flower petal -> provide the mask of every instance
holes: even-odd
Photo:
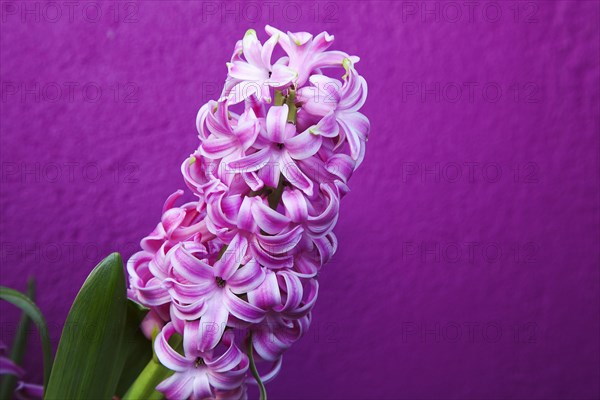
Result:
[[[195,320],[201,317],[205,313],[207,308],[207,304],[206,300],[200,295],[200,299],[195,302],[187,304],[185,303],[180,303],[176,300],[172,302],[170,310],[172,314],[172,319],[187,320]],[[178,324],[175,328],[179,329],[181,328]]]
[[[199,332],[198,349],[203,352],[214,348],[220,340],[226,327],[229,314],[228,307],[227,296],[223,296],[222,291],[219,295],[213,296],[207,304],[207,308],[205,313],[199,321],[200,326]],[[227,289],[225,292],[229,292]]]
[[[243,263],[247,253],[248,247],[248,242],[246,238],[238,234],[233,239],[229,244],[219,260],[216,262],[214,267],[216,276],[220,277],[226,281],[228,281],[242,263]]]
[[[280,45],[283,49],[289,55],[292,50],[292,46],[288,36],[283,32],[269,25],[265,25],[265,30],[271,37],[276,36]]]
[[[254,333],[252,342],[255,350],[262,359],[269,361],[275,361],[291,344],[282,342],[279,337],[278,330],[285,329],[285,326],[270,326],[262,329]]]
[[[207,372],[194,374],[192,385],[192,395],[189,400],[202,400],[206,399],[213,398],[213,392],[209,380]]]
[[[337,120],[340,125],[343,135],[349,143],[352,158],[357,161],[362,151],[361,147],[363,147],[370,129],[370,124],[367,118],[359,112],[349,113],[344,112],[339,115],[338,116]]]
[[[252,215],[252,210],[253,202],[252,198],[248,197],[244,197],[238,213],[236,223],[238,228],[243,231],[251,232],[255,231],[256,223]]]
[[[309,128],[309,129],[300,134],[285,141],[285,147],[293,159],[302,160],[307,158],[315,154],[320,149],[322,141],[322,137],[318,133],[318,131],[314,131]]]
[[[203,283],[207,280],[214,278],[214,272],[211,266],[195,257],[182,243],[181,245],[169,252],[171,262],[175,271],[186,279],[193,283]]]
[[[272,65],[272,72],[271,76],[267,80],[268,85],[277,88],[281,88],[289,84],[297,77],[297,73],[292,69],[284,65],[278,64]]]
[[[326,168],[327,171],[341,179],[345,183],[347,183],[351,176],[355,168],[355,163],[349,155],[343,154],[335,154],[327,161]]]
[[[237,104],[254,95],[262,92],[263,81],[249,80],[244,80],[240,81],[236,79],[232,79],[232,82],[237,82],[230,87],[232,88],[224,88],[224,96],[223,98],[227,100],[229,104],[233,105]]]
[[[230,287],[231,291],[236,294],[244,294],[254,289],[264,281],[264,270],[255,259],[252,259],[242,267],[236,271],[233,275],[227,282],[228,287]]]
[[[248,293],[248,298],[250,303],[264,310],[269,310],[281,305],[281,296],[276,274],[272,270],[267,270],[266,273],[265,278],[261,285],[254,290]]]
[[[168,291],[172,298],[178,301],[178,306],[180,302],[187,305],[197,303],[201,304],[206,300],[205,297],[216,289],[214,281],[214,276],[210,276],[212,277],[199,284],[194,283],[190,284],[183,283],[173,279],[169,278],[165,280],[165,285],[168,289]]]
[[[227,166],[230,171],[234,172],[246,172],[255,171],[260,169],[264,167],[268,162],[270,158],[270,148],[264,148],[256,152],[248,155],[247,155],[236,160],[228,162]]]
[[[300,304],[303,298],[303,288],[301,280],[295,274],[285,270],[283,270],[277,273],[283,280],[284,284],[285,283],[283,291],[285,294],[285,303],[281,307],[277,307],[274,309],[278,312],[283,312],[291,310],[295,310]]]
[[[33,399],[35,398],[40,399],[43,397],[44,389],[42,385],[32,384],[19,381],[14,391],[15,396],[20,399]]]
[[[346,53],[341,51],[325,51],[315,56],[313,63],[313,68],[315,69],[325,67],[334,67],[341,66],[344,59],[350,59],[354,63],[358,62],[359,58],[355,56],[350,56]]]
[[[307,203],[305,198],[301,191],[296,189],[292,189],[286,188],[282,195],[282,201],[286,211],[286,215],[290,218],[292,222],[297,223],[301,223],[306,221],[308,216],[308,212]]]
[[[261,82],[268,78],[268,71],[260,67],[246,62],[240,61],[236,61],[232,63],[228,63],[228,69],[229,75],[233,78],[238,79],[242,81]]]
[[[253,29],[248,29],[242,41],[242,49],[244,56],[249,63],[256,66],[263,66],[261,55],[262,46],[259,41],[257,37],[256,31]]]
[[[188,373],[176,373],[160,383],[156,388],[156,390],[161,392],[169,399],[187,399],[192,393],[192,383],[193,375]]]
[[[251,249],[253,256],[259,263],[265,267],[270,269],[274,269],[291,268],[293,265],[293,256],[290,254],[282,254],[274,255],[270,253],[266,250],[262,248],[260,244],[259,245],[257,239],[256,242],[251,245]]]
[[[244,356],[240,350],[235,344],[233,337],[234,336],[233,332],[229,330],[230,331],[225,332],[223,339],[223,343],[228,342],[228,347],[226,351],[219,357],[213,360],[205,359],[205,363],[210,369],[210,370],[215,372],[220,373],[232,370],[239,364]]]
[[[208,377],[210,384],[215,388],[219,390],[231,390],[235,389],[239,387],[243,384],[245,371],[230,371],[226,373],[219,373],[209,370]],[[232,400],[239,400],[241,397],[233,397],[229,398]],[[218,399],[222,399],[222,397],[217,397]]]
[[[213,159],[219,159],[224,157],[232,153],[236,150],[236,146],[235,139],[231,137],[217,137],[212,135],[201,144],[200,151],[203,156]]]
[[[171,347],[168,341],[175,331],[174,327],[172,323],[168,323],[157,336],[154,343],[154,348],[156,355],[161,363],[162,364],[169,369],[178,372],[182,372],[187,370],[192,365],[192,361],[183,356]]]
[[[22,377],[25,373],[23,369],[17,365],[10,359],[8,357],[0,356],[0,374],[7,374],[14,375],[18,377]]]
[[[304,229],[300,226],[295,226],[294,228],[284,233],[270,236],[262,235],[258,235],[257,238],[262,248],[272,254],[286,254],[298,244],[301,239]]]
[[[243,300],[237,296],[229,290],[226,291],[225,300],[226,306],[230,313],[239,319],[248,322],[253,323],[257,323],[261,321],[264,317],[264,311],[257,307]]]
[[[285,105],[279,106],[272,106],[269,110],[266,119],[266,126],[265,137],[271,141],[275,143],[283,143],[285,138],[285,131],[287,122],[287,118],[289,109],[286,103]]]
[[[315,235],[322,235],[326,234],[332,230],[336,223],[339,215],[339,195],[329,184],[322,184],[320,187],[325,194],[326,202],[327,200],[326,207],[322,210],[320,214],[313,216],[309,214],[308,221],[308,229]]]
[[[364,104],[366,100],[368,92],[368,87],[366,81],[363,77],[359,76],[357,72],[351,64],[352,63],[345,63],[344,67],[346,68],[348,77],[345,82],[341,101],[339,103],[339,109],[349,112],[357,112]]]
[[[278,186],[279,181],[281,172],[280,171],[280,165],[279,156],[275,154],[271,151],[272,154],[269,162],[257,171],[258,178],[263,181],[265,185],[275,188]]]
[[[261,53],[261,57],[262,65],[267,66],[265,67],[271,66],[271,59],[274,48],[277,43],[278,39],[278,35],[274,35],[265,42],[262,48]]]
[[[313,183],[299,168],[295,162],[290,156],[288,152],[284,152],[282,156],[282,160],[283,164],[281,171],[284,176],[292,185],[301,190],[307,195],[310,196],[313,194]]]
[[[326,32],[322,32],[317,35],[314,39],[312,43],[311,50],[314,52],[322,52],[329,48],[334,40],[334,35],[331,35]]]
[[[339,133],[339,126],[337,122],[336,116],[334,111],[332,110],[325,116],[314,126],[308,129],[310,132],[316,135],[331,138],[336,137]]]
[[[261,199],[256,198],[252,205],[252,215],[260,228],[269,234],[276,234],[288,226],[290,219],[267,206]]]

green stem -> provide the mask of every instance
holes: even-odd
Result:
[[[122,400],[139,400],[143,399],[154,400],[159,400],[164,398],[163,394],[155,390],[156,386],[174,373],[160,363],[154,355],[153,357],[146,366],[122,398]],[[175,335],[171,338],[170,343],[174,349],[178,350],[182,344],[182,339],[180,335]]]
[[[173,372],[167,369],[158,362],[152,359],[147,365],[123,397],[123,400],[129,400],[152,399],[158,400],[163,398],[163,395],[159,392],[155,390],[156,386],[171,375]]]
[[[284,180],[283,175],[280,175],[280,177],[279,182],[277,187],[268,197],[268,201],[270,208],[274,209],[274,211],[277,207],[281,199],[283,193],[284,185]]]
[[[276,106],[280,106],[284,104],[285,100],[285,98],[280,90],[275,90],[274,105]]]
[[[261,379],[256,367],[253,354],[252,337],[252,333],[249,334],[248,341],[248,351],[249,365],[251,372],[257,383],[259,388],[260,394],[260,400],[267,400],[267,395],[265,386]]]
[[[294,89],[289,89],[287,96],[283,97],[282,92],[277,90],[275,92],[275,105],[279,105],[288,104],[288,113],[287,122],[289,123],[296,124],[297,111],[297,107],[295,101],[296,94]],[[282,174],[280,177],[277,188],[268,196],[268,202],[270,207],[275,210],[280,202],[283,193],[285,181]]]
[[[295,125],[296,123],[297,111],[297,107],[295,103],[296,93],[294,89],[289,89],[289,92],[285,102],[288,106],[289,109],[287,122],[291,123]]]
[[[291,123],[295,125],[296,123],[297,111],[297,107],[295,102],[296,98],[296,94],[295,89],[291,88],[287,90],[287,95],[283,95],[282,91],[278,90],[275,90],[274,106],[281,106],[285,104],[287,105],[289,110],[288,115],[287,122]]]

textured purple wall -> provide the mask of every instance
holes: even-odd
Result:
[[[270,23],[284,30],[328,31],[336,36],[335,47],[362,57],[357,67],[371,88],[364,112],[373,123],[366,160],[351,182],[353,192],[345,198],[338,227],[339,252],[324,273],[312,331],[286,355],[282,374],[269,387],[273,399],[456,398],[598,398],[600,373],[599,324],[599,3],[594,1],[487,2],[383,1],[233,3],[172,1],[122,2],[1,1],[1,249],[2,285],[23,289],[28,274],[37,277],[40,306],[51,325],[55,344],[72,300],[88,272],[104,254],[117,250],[127,257],[136,250],[138,241],[156,225],[165,196],[184,186],[178,167],[197,145],[194,118],[199,106],[219,93],[233,45],[252,26],[264,40],[263,25]],[[10,343],[18,317],[12,307],[1,305],[2,340]],[[26,365],[34,378],[41,379],[40,355],[31,350]]]

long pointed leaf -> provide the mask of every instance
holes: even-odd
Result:
[[[125,357],[125,362],[121,376],[115,392],[117,396],[121,397],[133,383],[143,370],[148,362],[152,359],[152,342],[145,337],[141,330],[140,325],[148,310],[133,301],[129,300],[127,304],[127,321],[123,339],[123,347],[122,356]]]
[[[26,313],[23,312],[18,328],[11,347],[10,357],[15,364],[21,365],[25,351],[28,337],[28,331],[31,320]],[[17,381],[17,376],[7,374],[2,377],[0,388],[0,399],[8,399],[15,388]],[[35,303],[35,282],[33,278],[28,279],[28,286],[26,295]]]
[[[125,327],[127,303],[125,281],[122,261],[119,253],[113,253],[96,266],[84,283],[73,304],[64,327],[57,352],[54,367],[46,390],[45,399],[110,399],[114,394],[122,370],[124,358],[120,355],[123,333]]]
[[[51,374],[52,366],[52,352],[50,339],[45,319],[39,309],[30,298],[15,290],[4,287],[0,287],[0,297],[1,299],[9,302],[18,307],[29,316],[36,325],[39,331],[42,344],[43,357],[44,361],[44,382],[47,383]]]

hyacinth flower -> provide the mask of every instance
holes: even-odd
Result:
[[[187,250],[184,242],[173,252],[172,261],[174,270],[173,275],[181,275],[181,279],[168,278],[165,283],[170,287],[174,304],[180,315],[185,320],[184,337],[184,344],[190,342],[200,351],[205,351],[213,348],[217,345],[225,330],[229,314],[250,323],[260,322],[264,315],[261,309],[242,299],[237,295],[247,293],[260,285],[264,279],[265,272],[255,259],[250,259],[243,267],[239,268],[240,260],[236,250],[226,250],[220,259],[212,266],[198,258],[198,253],[193,253]],[[229,247],[243,252],[246,250],[234,239]]]
[[[170,399],[223,398],[245,398],[247,383],[258,383],[264,397],[264,383],[274,378],[281,368],[284,354],[309,328],[318,295],[318,273],[336,252],[337,240],[333,231],[339,216],[340,199],[349,192],[348,183],[352,173],[363,160],[370,126],[367,118],[359,112],[367,97],[367,84],[354,67],[359,58],[339,51],[328,50],[335,38],[324,31],[315,37],[305,32],[287,34],[267,25],[268,40],[262,45],[252,29],[235,46],[221,98],[202,106],[196,120],[199,146],[181,166],[184,181],[195,201],[179,206],[174,205],[181,192],[172,195],[165,204],[161,221],[150,235],[142,240],[142,250],[129,259],[130,297],[151,310],[142,325],[149,336],[151,328],[158,334],[154,344],[158,360],[175,374],[160,383],[155,381],[156,388]],[[280,45],[287,56],[271,60],[275,45]],[[323,75],[323,68],[342,73],[341,79]],[[177,350],[168,343],[174,336],[181,339]],[[218,348],[228,348],[220,358],[214,355]],[[239,115],[234,109],[242,102],[243,110]]]
[[[46,399],[111,398],[126,400],[166,397],[173,400],[196,399],[246,399],[248,384],[258,384],[261,399],[266,399],[266,385],[285,367],[284,356],[310,328],[319,291],[319,275],[337,251],[338,240],[334,232],[342,198],[348,194],[351,177],[363,160],[371,123],[360,111],[367,98],[367,83],[355,68],[360,58],[332,49],[334,37],[326,32],[314,36],[306,32],[285,33],[267,25],[267,40],[262,44],[253,29],[235,44],[220,98],[209,101],[199,109],[196,120],[198,143],[180,167],[186,190],[177,190],[165,200],[161,217],[151,232],[140,241],[140,249],[126,261],[127,284],[120,255],[114,252],[96,266],[82,286],[67,317],[55,357],[44,318],[29,296],[0,286],[0,298],[17,306],[36,324],[42,341],[44,387],[23,382],[24,370],[0,353],[0,373],[14,376],[0,383],[0,391],[24,398],[42,397]],[[275,58],[277,46],[285,55]]]
[[[241,49],[237,51],[232,58],[232,62],[228,63],[228,82],[224,94],[230,102],[235,103],[242,101],[248,97],[255,96],[267,103],[271,102],[270,87],[285,87],[296,77],[296,73],[289,67],[283,63],[276,63],[272,64],[271,59],[274,48],[278,40],[278,36],[274,36],[263,45],[259,42],[255,30],[249,29],[241,42]],[[244,55],[244,60],[237,57],[240,53]]]
[[[317,118],[328,120],[334,119],[336,124],[328,124],[326,129],[321,128],[321,135],[333,137],[340,136],[335,146],[340,146],[345,142],[349,143],[351,156],[356,162],[355,168],[359,166],[363,159],[366,139],[370,127],[368,119],[358,111],[365,104],[367,93],[367,85],[365,79],[357,74],[355,69],[350,67],[350,61],[346,58],[342,63],[347,72],[347,76],[343,83],[338,80],[322,75],[314,75],[309,78],[311,86],[306,86],[298,90],[298,98],[303,104],[303,108],[298,117],[303,124],[310,124]],[[330,101],[321,101],[326,98]]]
[[[223,333],[221,342],[226,349],[223,354],[217,355],[214,350],[200,351],[193,346],[185,346],[185,355],[178,353],[168,342],[175,332],[175,327],[169,322],[162,330],[155,340],[155,352],[161,363],[175,372],[156,388],[171,399],[188,399],[199,400],[209,398],[225,399],[230,398],[241,398],[246,394],[243,384],[249,363],[248,358],[236,346],[233,339],[233,333],[230,331]]]
[[[359,58],[355,56],[349,56],[345,53],[340,51],[326,51],[332,44],[334,40],[334,35],[329,35],[326,31],[321,33],[315,37],[307,32],[288,33],[286,34],[271,26],[266,26],[265,30],[271,37],[271,39],[276,38],[288,56],[287,66],[298,74],[295,83],[295,87],[301,87],[312,73],[320,68],[338,66],[347,58],[353,62],[358,62]]]
[[[266,186],[277,187],[281,173],[295,187],[300,189],[308,195],[313,193],[313,182],[297,166],[296,161],[305,159],[314,155],[320,149],[322,138],[318,135],[314,135],[308,130],[297,135],[295,125],[287,123],[289,107],[285,104],[281,106],[274,106],[269,109],[265,122],[265,129],[261,131],[260,140],[255,145],[259,150],[240,159],[229,163],[229,167],[234,171],[258,171],[258,176]]]

